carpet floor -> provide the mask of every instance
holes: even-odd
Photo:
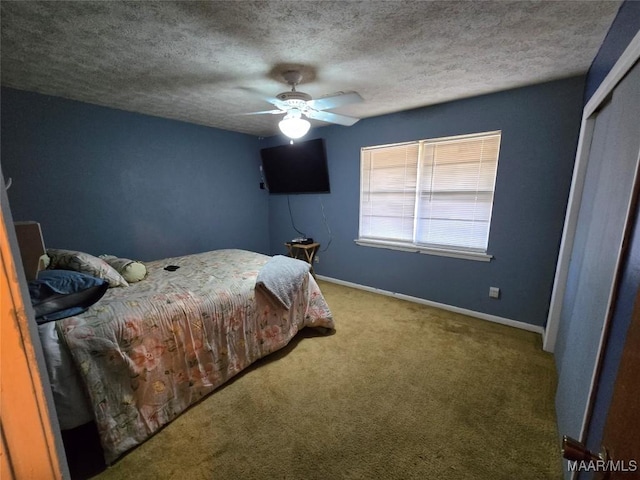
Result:
[[[556,374],[552,355],[543,352],[538,334],[327,282],[319,282],[336,320],[336,333],[323,336],[311,330],[300,332],[286,348],[258,362],[172,422],[160,432],[106,469],[79,471],[74,465],[78,458],[88,458],[82,445],[67,445],[73,477],[101,479],[267,480],[276,479],[503,479],[538,480],[563,478],[554,408]]]

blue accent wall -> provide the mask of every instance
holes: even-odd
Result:
[[[252,136],[11,89],[2,88],[1,153],[2,169],[6,179],[13,179],[8,194],[14,220],[39,220],[47,247],[75,249],[95,254],[105,253],[143,260],[150,260],[221,248],[240,248],[269,253],[267,194],[258,188],[260,182],[258,140]]]
[[[585,91],[585,105],[610,71],[631,41],[638,32],[640,20],[640,1],[634,0],[626,0],[621,6],[600,48],[598,53],[594,59],[587,75]]]
[[[333,278],[403,294],[538,326],[545,325],[570,185],[580,125],[585,77],[575,77],[556,81],[363,120],[351,127],[330,126],[312,132],[306,138],[324,137],[326,142],[331,186],[331,194],[282,196],[269,195],[270,242],[272,254],[286,252],[283,243],[299,236],[294,227],[321,243],[320,262],[315,267],[317,273]],[[360,147],[488,131],[503,130],[488,251],[494,258],[491,263],[360,246],[353,242],[358,236],[359,209]],[[501,288],[501,299],[489,299],[489,286]],[[284,139],[272,137],[261,142],[261,147],[282,143]]]

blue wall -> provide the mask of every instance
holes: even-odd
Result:
[[[267,194],[258,188],[260,178],[259,171],[258,140],[252,136],[86,104],[38,94],[3,88],[1,105],[2,169],[6,179],[12,178],[13,183],[8,193],[14,220],[35,220],[41,223],[47,246],[80,250],[95,254],[106,253],[145,260],[149,260],[221,248],[243,248],[268,253]]]
[[[336,126],[326,127],[311,133],[308,137],[321,136],[326,140],[332,193],[320,195],[293,195],[289,197],[295,227],[322,243],[323,250],[331,237],[324,221],[322,206],[333,238],[330,247],[321,253],[316,270],[321,275],[540,326],[545,324],[570,185],[580,123],[584,85],[582,76],[364,120],[348,128]],[[490,263],[359,246],[353,242],[358,237],[360,147],[502,129],[502,139],[488,252],[495,257]],[[298,235],[291,225],[286,196],[271,195],[269,199],[270,239],[272,254],[284,252],[283,243]],[[489,286],[498,286],[502,291],[500,300],[489,299]],[[282,139],[269,138],[262,142],[261,147],[282,143]]]
[[[626,0],[621,6],[616,17],[613,22],[605,39],[592,63],[587,76],[585,90],[585,104],[590,99],[638,31],[640,20],[640,1],[634,1]]]
[[[332,193],[323,195],[295,195],[289,196],[295,227],[322,243],[318,274],[540,326],[545,323],[572,170],[582,105],[583,77],[577,77],[364,120],[351,127],[328,126],[310,134],[326,138]],[[281,136],[260,140],[250,136],[9,89],[2,89],[2,161],[5,177],[14,179],[8,194],[15,220],[40,220],[48,246],[133,257],[148,260],[218,248],[245,248],[274,254],[285,252],[283,243],[298,235],[292,225],[286,196],[271,196],[259,188],[259,148],[284,142]],[[494,259],[489,263],[358,246],[354,243],[358,230],[360,148],[364,146],[485,131],[503,130],[489,249]],[[501,299],[488,298],[488,286],[501,287]]]

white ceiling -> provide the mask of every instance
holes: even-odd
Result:
[[[622,1],[205,1],[1,1],[1,85],[260,136],[276,134],[279,115],[238,115],[274,108],[264,100],[288,89],[280,74],[291,67],[300,68],[305,77],[298,89],[316,98],[342,91],[358,91],[365,101],[333,110],[338,113],[364,118],[586,73],[617,12]]]

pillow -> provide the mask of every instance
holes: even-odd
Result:
[[[120,274],[129,283],[135,283],[145,278],[147,273],[146,266],[141,262],[140,262],[125,258],[119,258],[112,255],[100,255],[99,258],[104,260]]]
[[[36,318],[38,324],[60,319],[79,314],[98,301],[105,293],[109,286],[106,280],[71,270],[46,270],[39,272],[37,279],[29,281],[29,291]]]
[[[83,252],[60,249],[55,249],[49,248],[47,253],[51,261],[49,268],[56,269],[73,270],[106,280],[110,287],[128,286],[127,282],[116,270],[103,260],[99,258]]]
[[[46,254],[44,254],[39,257],[38,266],[38,271],[40,271],[44,270],[48,268],[51,262],[51,261],[50,257]]]

